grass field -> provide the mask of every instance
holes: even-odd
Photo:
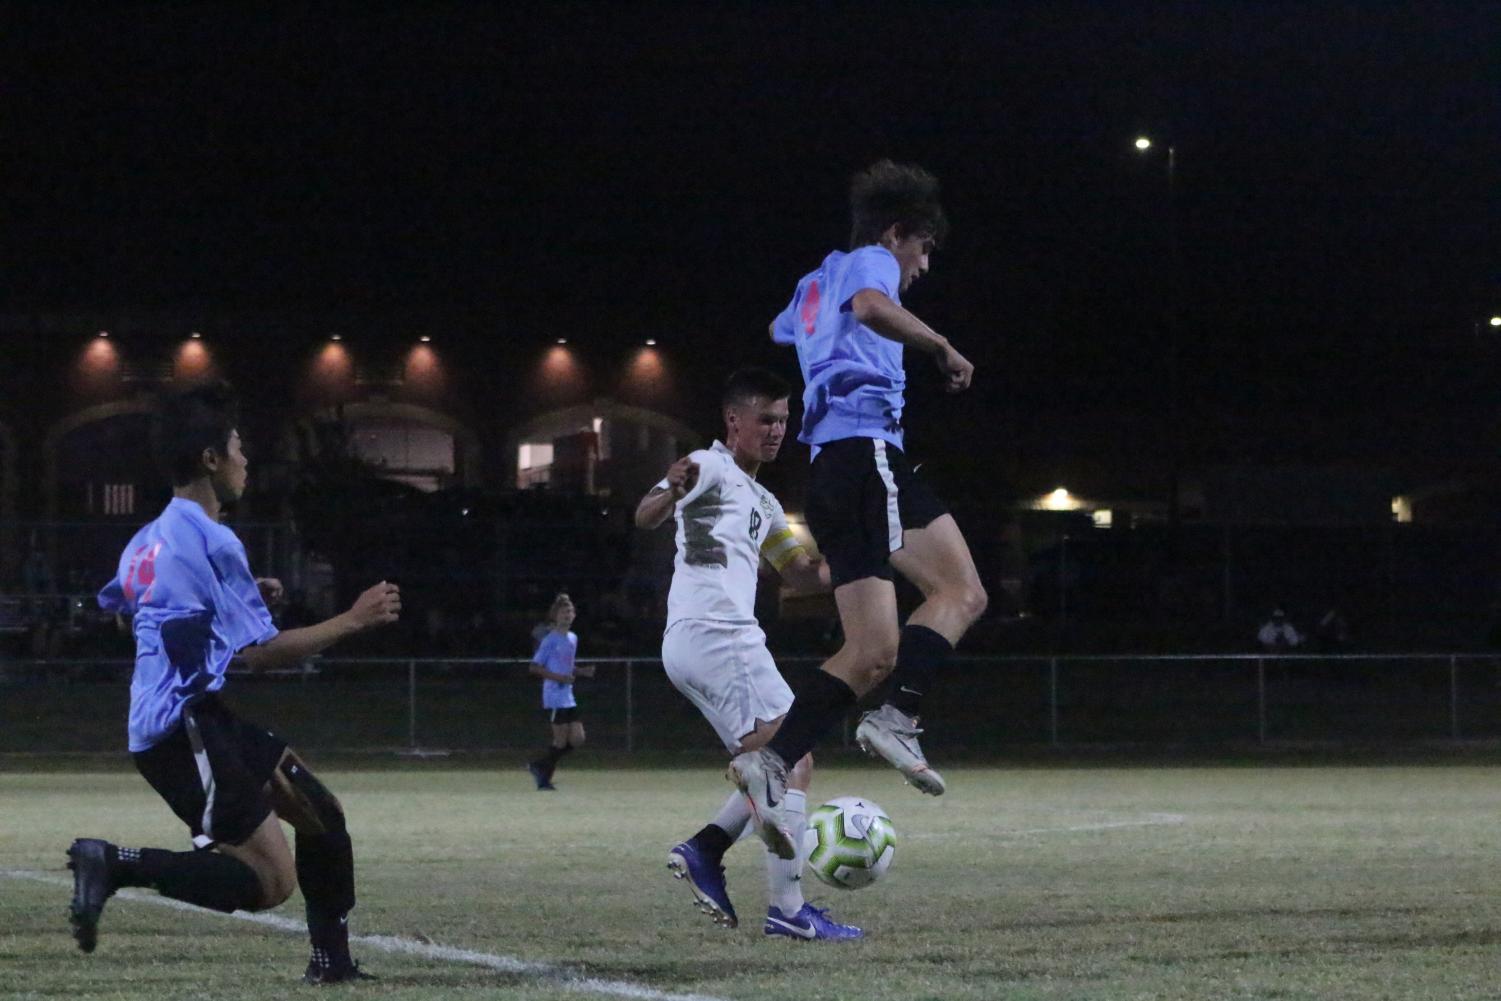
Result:
[[[430,761],[321,771],[346,803],[356,841],[361,901],[354,918],[357,957],[382,980],[335,990],[379,998],[487,998],[934,999],[1444,999],[1501,997],[1500,783],[1493,767],[1465,764],[1364,767],[962,767],[949,770],[950,795],[923,799],[884,769],[848,766],[823,769],[812,800],[857,793],[885,805],[901,836],[894,866],[885,882],[853,894],[829,890],[809,877],[811,895],[871,936],[861,943],[810,945],[762,938],[765,887],[758,842],[734,848],[727,867],[743,927],[730,933],[710,926],[662,866],[667,847],[700,826],[727,788],[712,767],[564,769],[558,794],[538,794],[514,764],[489,770]],[[313,990],[294,984],[306,957],[297,896],[263,923],[168,907],[146,890],[110,901],[96,954],[79,954],[66,932],[63,848],[74,835],[101,835],[128,844],[182,847],[185,835],[133,771],[50,765],[40,775],[12,762],[0,774],[0,997],[137,1001],[262,999]]]

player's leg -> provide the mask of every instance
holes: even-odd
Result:
[[[585,744],[586,738],[586,733],[583,722],[575,718],[569,725],[567,737],[567,742],[570,747],[574,749],[580,748]]]
[[[829,918],[827,909],[814,907],[805,900],[802,891],[802,873],[806,864],[808,847],[806,835],[807,795],[813,776],[813,754],[805,755],[789,773],[786,800],[787,823],[796,840],[797,854],[794,860],[782,860],[767,853],[768,910],[762,933],[770,936],[809,940],[838,940],[863,938],[863,930],[855,926],[837,923]]]
[[[897,656],[899,638],[895,592],[891,580],[870,575],[835,587],[835,596],[845,636],[844,645],[814,674],[807,677],[777,734],[767,745],[783,762],[795,762],[811,752],[821,736],[833,727],[854,704],[856,698],[877,686],[891,671]]]
[[[568,742],[570,717],[570,710],[559,708],[545,709],[549,719],[549,744],[543,753],[529,762],[528,769],[540,791],[551,791],[555,788],[552,783],[552,778],[559,760],[571,750]]]
[[[97,838],[76,839],[68,850],[69,866],[75,872],[70,917],[78,947],[87,952],[94,949],[104,902],[120,887],[152,887],[167,897],[226,912],[265,909],[283,902],[295,886],[295,873],[285,839],[275,821],[265,783],[275,758],[286,745],[268,731],[242,723],[213,699],[184,711],[182,724],[160,744],[132,756],[139,771],[188,827],[198,851],[180,852],[154,848],[123,848]]]
[[[942,777],[929,766],[919,744],[918,714],[922,698],[953,651],[956,643],[985,609],[988,600],[963,535],[940,501],[914,474],[901,451],[885,449],[890,478],[898,487],[897,506],[902,528],[902,546],[890,554],[891,565],[919,588],[925,599],[902,629],[890,693],[882,707],[863,716],[856,735],[861,748],[885,758],[921,791],[940,796],[946,788]]]
[[[277,815],[294,827],[296,844],[295,873],[302,890],[312,954],[303,979],[309,983],[330,983],[367,977],[349,955],[348,916],[356,903],[353,852],[341,803],[290,748],[283,755],[270,782],[270,793]]]
[[[738,927],[738,918],[729,897],[724,873],[723,856],[752,822],[752,808],[746,797],[738,791],[728,796],[712,819],[694,835],[669,851],[668,866],[675,878],[687,881],[701,912],[711,917],[716,924],[728,928]],[[737,743],[725,742],[731,752],[762,747],[775,731],[779,720],[756,721],[754,728]]]
[[[952,516],[946,513],[922,528],[904,531],[905,546],[891,557],[894,567],[920,590],[925,601],[912,613],[902,631],[891,695],[886,700],[909,716],[917,716],[922,697],[960,639],[984,611],[989,601],[964,537]]]

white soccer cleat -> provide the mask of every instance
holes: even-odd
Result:
[[[928,765],[917,738],[923,731],[916,726],[916,719],[906,715],[887,703],[876,710],[864,714],[856,730],[856,743],[866,753],[883,758],[902,773],[908,782],[924,793],[935,796],[942,795],[946,788],[942,776]]]
[[[751,807],[753,824],[757,833],[772,853],[786,861],[796,857],[796,849],[785,820],[784,803],[787,787],[787,767],[776,753],[763,748],[758,750],[745,752],[733,758],[725,775],[747,798]]]

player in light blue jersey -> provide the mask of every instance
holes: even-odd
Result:
[[[543,755],[527,764],[539,791],[555,791],[552,781],[559,759],[586,742],[585,728],[579,716],[573,685],[575,677],[593,677],[593,665],[576,665],[578,635],[570,630],[576,616],[576,609],[567,593],[559,593],[549,610],[546,621],[550,627],[533,655],[530,674],[542,678],[542,707],[548,718],[551,741]]]
[[[856,737],[862,747],[887,759],[924,793],[941,795],[946,785],[921,752],[916,724],[921,698],[958,641],[983,611],[988,601],[963,535],[943,504],[916,475],[903,450],[905,349],[932,355],[950,393],[968,388],[974,366],[950,343],[901,304],[901,296],[928,270],[930,255],[947,231],[936,179],[922,168],[883,160],[855,176],[851,189],[852,251],[835,251],[800,281],[790,302],[769,327],[773,341],[796,347],[805,383],[802,440],[813,448],[806,518],[819,549],[830,565],[845,644],[799,692],[777,735],[758,753],[741,762],[742,788],[757,802],[781,799],[787,767],[798,761],[859,697],[894,674],[886,703],[862,718]],[[919,588],[925,600],[900,627],[892,568]]]
[[[120,887],[152,887],[171,898],[226,912],[275,908],[301,884],[313,954],[303,978],[312,984],[364,978],[349,954],[347,919],[355,903],[352,847],[341,805],[276,734],[235,715],[220,697],[231,660],[238,657],[253,669],[297,663],[340,639],[397,620],[401,606],[397,586],[383,582],[365,591],[349,611],[314,626],[278,632],[265,603],[282,592],[278,581],[253,577],[243,546],[233,531],[219,522],[223,506],[243,495],[248,464],[240,444],[234,395],[226,383],[189,389],[166,400],[153,425],[154,450],[174,485],[174,496],[161,515],[138,532],[120,558],[117,575],[99,594],[101,607],[131,617],[136,649],[128,725],[129,750],[139,771],[188,827],[195,851],[125,848],[97,838],[77,838],[67,850],[75,884],[69,915],[81,950],[94,951],[103,904]],[[277,818],[292,825],[296,833],[295,860]]]

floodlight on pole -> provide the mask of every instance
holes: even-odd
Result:
[[[1151,141],[1148,137],[1142,136],[1136,139],[1134,143],[1135,148],[1140,151],[1144,151],[1148,149],[1153,145]]]

